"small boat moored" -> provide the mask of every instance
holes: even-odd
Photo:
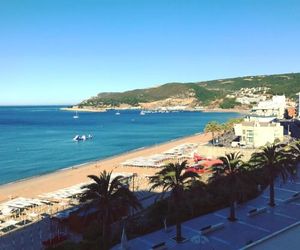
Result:
[[[75,114],[73,117],[74,119],[78,119],[79,117],[77,110]]]
[[[76,135],[73,139],[73,141],[82,141],[89,140],[93,138],[93,136],[89,134],[90,135],[85,136],[87,135],[81,135],[83,136]]]

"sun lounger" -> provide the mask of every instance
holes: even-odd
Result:
[[[160,242],[160,243],[153,245],[150,250],[160,250],[167,249],[167,247],[165,243],[166,242]]]
[[[263,213],[267,211],[267,207],[263,207],[259,208],[256,208],[249,211],[248,210],[247,216],[249,217],[257,215]]]
[[[9,220],[1,224],[1,232],[6,233],[16,228],[16,226],[18,222],[18,221],[13,220]]]
[[[205,234],[213,232],[220,229],[224,227],[224,223],[217,223],[219,224],[211,225],[207,226],[200,229],[200,232],[202,235],[206,235]]]
[[[16,225],[21,227],[22,226],[26,225],[30,223],[32,223],[32,221],[27,219],[26,220],[20,221],[17,223],[16,224]]]

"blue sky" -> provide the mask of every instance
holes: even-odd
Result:
[[[73,104],[103,91],[118,91],[155,86],[167,82],[188,82],[248,75],[294,72],[300,72],[300,1],[292,0],[141,0],[1,0],[0,8],[0,104]]]

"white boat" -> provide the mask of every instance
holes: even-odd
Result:
[[[89,134],[88,136],[84,135],[81,136],[77,135],[73,138],[73,141],[78,141],[76,142],[81,141],[89,140],[93,138],[93,136]]]
[[[79,117],[77,110],[76,113],[73,117],[74,119],[78,119]]]
[[[141,111],[140,114],[141,115],[145,115],[146,114],[145,111]]]
[[[78,135],[76,135],[73,139],[73,141],[77,141],[81,140],[81,137]]]
[[[120,112],[116,112],[115,115],[120,115]]]

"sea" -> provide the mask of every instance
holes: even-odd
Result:
[[[0,107],[0,185],[45,174],[74,166],[101,159],[149,146],[190,135],[203,132],[206,123],[210,121],[226,122],[230,118],[240,117],[240,113],[202,112],[186,112],[152,113],[141,116],[139,110],[123,110],[119,111],[113,110],[101,113],[85,112],[78,112],[79,118],[74,120],[74,112],[60,110],[61,106],[17,106],[15,107]],[[75,135],[88,135],[92,135],[94,139],[76,142],[72,140]],[[116,115],[117,111],[121,115]]]

